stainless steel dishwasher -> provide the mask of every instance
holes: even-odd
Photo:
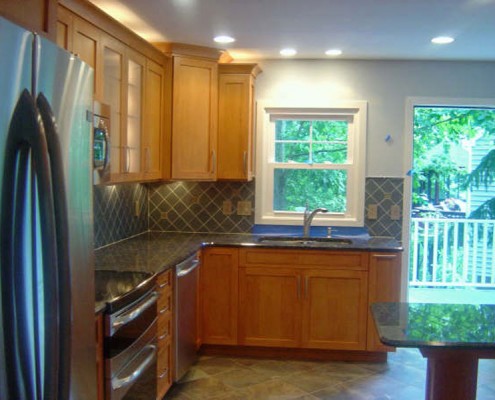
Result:
[[[198,309],[199,261],[198,257],[194,255],[177,265],[175,271],[175,328],[176,332],[175,361],[175,370],[174,381],[178,381],[187,371],[192,364],[197,360],[198,316]]]

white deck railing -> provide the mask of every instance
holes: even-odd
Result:
[[[494,234],[495,220],[450,219],[436,218],[411,218],[411,240],[409,284],[416,287],[472,287],[495,288],[495,255]]]

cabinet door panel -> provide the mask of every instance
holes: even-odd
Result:
[[[263,268],[249,267],[240,269],[240,283],[239,294],[240,310],[239,314],[240,344],[260,346],[289,347],[295,347],[299,344],[300,332],[300,310],[299,299],[301,295],[300,279],[295,269],[279,268]]]
[[[72,52],[76,54],[82,60],[89,65],[95,70],[94,91],[97,98],[102,95],[100,85],[100,54],[101,32],[93,26],[77,17],[74,17],[74,21],[72,41]]]
[[[400,301],[401,274],[401,253],[370,253],[369,281],[369,304],[380,302],[396,302]],[[394,351],[394,348],[382,344],[379,339],[373,319],[369,310],[368,325],[367,350],[374,351]]]
[[[192,59],[185,57],[176,57],[174,61],[173,96],[172,161],[172,179],[190,179],[211,180],[216,178],[216,148],[217,90],[217,66],[216,62]]]
[[[163,120],[163,114],[165,106],[164,97],[164,68],[148,59],[146,67],[146,75],[145,80],[146,84],[145,91],[144,123],[143,140],[143,145],[144,175],[145,179],[160,179],[162,176],[161,170],[162,158],[162,137],[164,125]]]
[[[308,270],[303,272],[304,285],[303,324],[303,347],[354,350],[364,350],[366,345],[367,297],[367,272],[339,270],[332,271],[326,270]]]
[[[218,179],[235,179],[248,180],[248,170],[251,164],[249,159],[251,155],[249,147],[251,136],[251,108],[252,78],[248,75],[219,75],[219,116],[218,139]]]
[[[237,344],[238,291],[238,249],[208,248],[203,252],[203,263],[201,273],[202,330],[202,342],[208,344]]]

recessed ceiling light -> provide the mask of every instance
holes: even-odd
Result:
[[[235,38],[234,38],[230,36],[224,35],[219,35],[221,36],[216,36],[214,39],[215,42],[219,43],[223,43],[223,44],[227,43],[231,43],[235,41]]]
[[[454,42],[454,38],[446,36],[439,36],[437,37],[433,37],[435,38],[431,39],[431,42],[435,44],[449,44],[453,42]]]
[[[326,51],[325,54],[329,56],[338,56],[342,54],[342,50],[338,49],[330,49]]]
[[[282,56],[293,56],[297,54],[297,51],[295,49],[291,48],[285,48],[279,51]]]

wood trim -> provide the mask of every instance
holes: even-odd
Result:
[[[226,356],[255,357],[258,358],[271,358],[291,360],[311,360],[336,361],[378,362],[382,363],[387,361],[387,353],[383,352],[356,351],[338,350],[305,349],[289,348],[279,348],[248,346],[233,346],[211,345],[203,345],[200,350],[200,355],[215,356],[213,355]]]
[[[249,74],[255,78],[259,75],[262,71],[257,63],[234,63],[232,64],[219,64],[218,69],[219,74]]]
[[[139,36],[116,20],[88,1],[84,0],[59,0],[59,4],[71,11],[78,16],[110,35],[137,51],[161,65],[165,62],[163,53],[158,50],[151,44]]]
[[[223,50],[220,49],[203,46],[194,45],[182,43],[164,42],[155,42],[151,44],[168,56],[189,56],[209,59],[210,60],[218,61],[222,57]]]

